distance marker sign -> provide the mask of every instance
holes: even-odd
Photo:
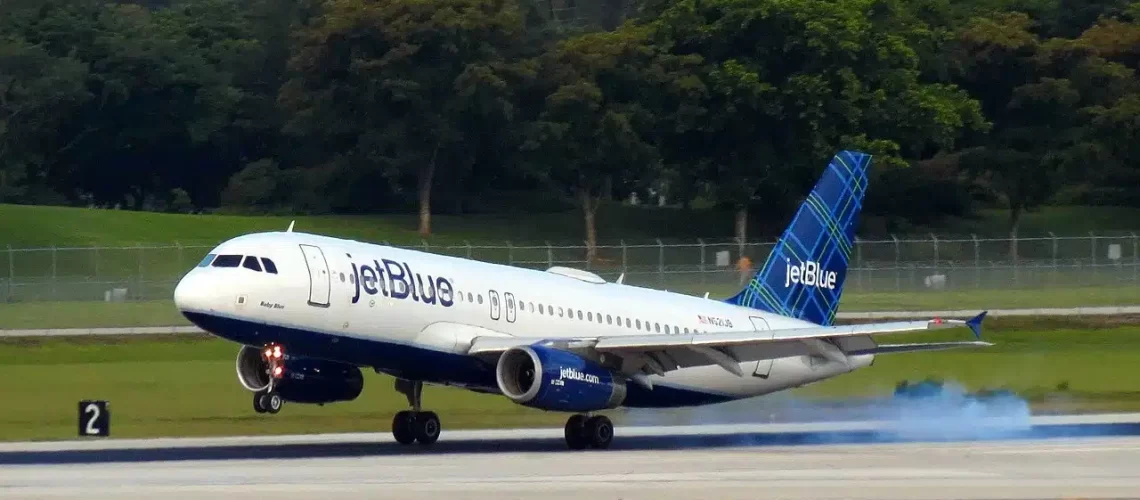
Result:
[[[79,402],[78,409],[78,432],[81,437],[94,436],[104,437],[109,436],[110,420],[110,413],[108,409],[108,402],[99,400],[87,400]]]

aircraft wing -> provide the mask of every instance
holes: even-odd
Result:
[[[802,355],[817,355],[843,364],[849,355],[870,354],[987,346],[992,344],[980,341],[882,345],[877,344],[872,337],[880,335],[924,332],[938,329],[969,327],[980,340],[981,322],[985,316],[984,312],[968,320],[933,319],[925,321],[907,321],[775,330],[672,335],[668,334],[570,338],[480,337],[474,338],[468,354],[479,356],[496,356],[515,346],[541,344],[593,357],[600,354],[615,355],[622,358],[622,371],[628,374],[661,374],[680,368],[710,365],[718,365],[731,372],[743,376],[739,363]]]

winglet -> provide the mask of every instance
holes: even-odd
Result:
[[[966,325],[972,330],[976,338],[981,339],[981,324],[986,315],[987,315],[988,311],[983,311],[978,315],[966,321]]]
[[[290,234],[293,230],[295,222],[295,220],[294,220],[292,221],[291,221],[288,227],[286,232],[290,232]]]

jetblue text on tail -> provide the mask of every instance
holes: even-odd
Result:
[[[806,286],[822,288],[834,290],[835,288],[838,276],[836,272],[826,270],[818,263],[810,260],[795,266],[791,265],[791,259],[786,259],[786,263],[785,287],[789,287],[793,284],[802,284]]]

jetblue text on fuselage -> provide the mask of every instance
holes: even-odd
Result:
[[[792,265],[789,258],[787,260],[785,280],[785,287],[789,287],[793,284],[801,284],[806,286],[834,290],[835,288],[838,276],[836,272],[826,270],[816,262],[810,261],[803,262],[798,265]]]
[[[384,259],[379,259],[363,265],[352,262],[355,285],[355,289],[352,303],[357,303],[361,297],[362,291],[368,295],[380,295],[397,299],[410,299],[428,304],[438,304],[448,308],[453,305],[454,289],[450,279],[414,273],[408,263]]]

